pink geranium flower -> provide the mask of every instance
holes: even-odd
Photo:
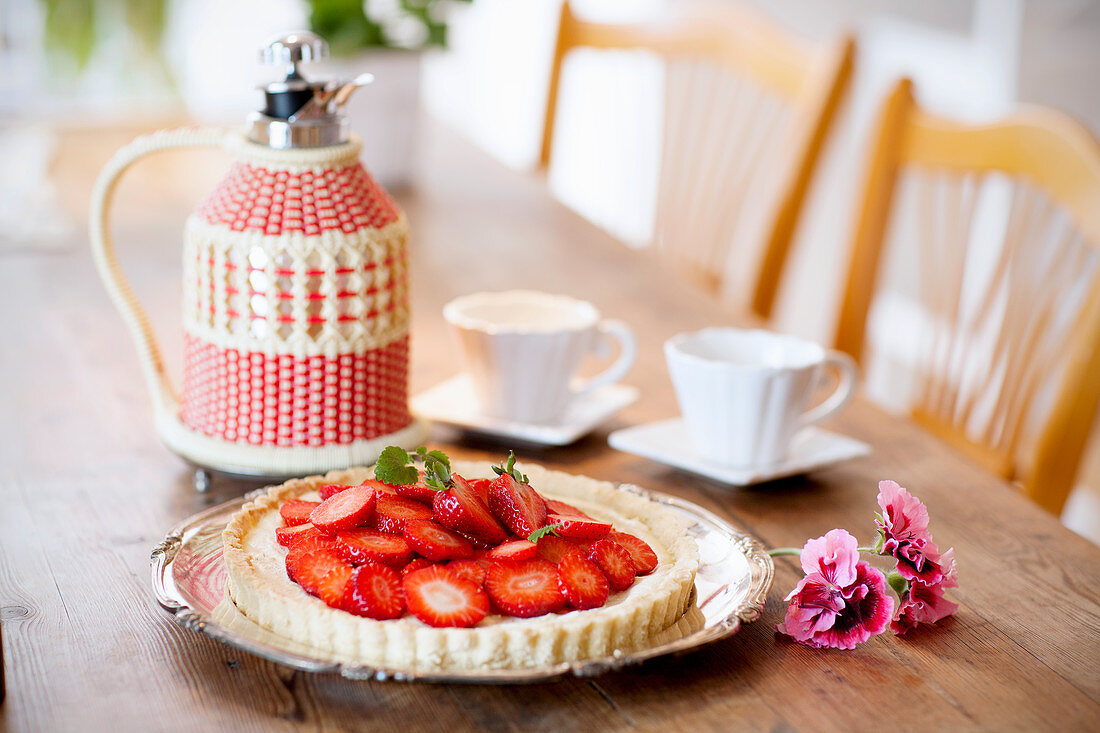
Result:
[[[893,614],[894,602],[887,592],[885,576],[866,562],[859,561],[858,542],[846,530],[834,529],[822,537],[807,541],[801,552],[800,561],[806,575],[786,599],[790,602],[784,621],[777,626],[777,630],[808,646],[849,649],[884,631]]]
[[[934,624],[956,612],[958,608],[957,604],[948,600],[944,595],[945,589],[957,586],[957,578],[952,549],[942,556],[949,569],[942,583],[930,586],[911,584],[908,591],[902,596],[897,615],[890,624],[894,634],[901,635],[907,633],[920,624]]]
[[[882,511],[881,517],[876,521],[881,533],[881,554],[893,556],[897,561],[897,572],[909,582],[930,586],[940,584],[950,571],[928,530],[929,514],[923,503],[894,481],[884,480],[879,483],[878,503]]]

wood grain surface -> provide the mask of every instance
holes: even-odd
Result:
[[[413,390],[424,390],[462,368],[439,314],[445,300],[481,288],[532,287],[591,299],[606,315],[632,323],[639,339],[639,361],[626,381],[641,388],[644,397],[602,429],[570,447],[522,451],[527,460],[603,479],[627,481],[687,498],[731,519],[772,546],[797,545],[838,525],[871,540],[877,480],[892,477],[925,499],[939,546],[956,548],[960,572],[957,617],[901,640],[887,633],[850,652],[812,650],[790,642],[773,631],[800,573],[793,558],[780,559],[765,615],[733,637],[692,654],[601,677],[513,687],[358,682],[286,670],[179,627],[156,605],[149,583],[148,554],[170,526],[197,511],[255,486],[220,479],[208,496],[193,492],[190,468],[160,445],[132,345],[93,270],[83,227],[88,193],[96,171],[131,133],[111,129],[63,133],[55,176],[75,230],[66,248],[0,254],[0,301],[7,337],[0,353],[0,598],[7,696],[0,709],[0,728],[11,731],[399,730],[791,730],[902,729],[1080,730],[1100,727],[1100,549],[1065,529],[1009,486],[907,423],[858,399],[831,427],[873,444],[873,455],[801,477],[736,491],[608,448],[607,431],[677,413],[661,351],[661,342],[677,331],[740,321],[642,255],[631,253],[553,201],[539,178],[504,170],[439,125],[428,124],[417,187],[397,194],[411,221],[414,307]],[[120,188],[115,223],[121,259],[159,328],[170,363],[179,364],[180,241],[183,219],[228,163],[216,153],[168,155],[137,168]],[[439,428],[432,441],[457,457],[496,460],[504,447]]]

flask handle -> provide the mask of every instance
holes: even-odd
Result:
[[[139,160],[152,153],[185,148],[223,146],[228,132],[219,128],[198,128],[193,127],[159,131],[138,137],[116,152],[98,176],[91,197],[89,220],[90,241],[95,265],[112,301],[122,316],[138,351],[142,372],[158,417],[178,411],[179,399],[165,368],[162,354],[146,312],[137,299],[130,284],[118,263],[108,224],[108,214],[120,176]]]

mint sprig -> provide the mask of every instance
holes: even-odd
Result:
[[[536,530],[529,535],[527,539],[529,542],[536,543],[543,537],[552,533],[556,534],[556,530],[564,524],[559,522],[545,526]]]
[[[492,470],[498,475],[510,475],[516,480],[522,483],[528,483],[528,478],[517,469],[515,467],[516,459],[514,451],[510,451],[509,457],[506,462],[504,460],[500,466],[493,465]]]
[[[414,464],[419,461],[424,467],[424,482],[427,486],[436,490],[445,490],[452,484],[449,458],[440,450],[429,450],[424,446],[420,446],[415,453],[411,454],[399,446],[387,446],[380,454],[374,469],[376,479],[386,484],[396,486],[417,484],[420,479],[420,472]]]
[[[416,451],[424,466],[425,484],[429,487],[440,491],[445,490],[453,484],[451,475],[449,458],[445,454],[438,450],[427,451],[426,446],[422,446]]]

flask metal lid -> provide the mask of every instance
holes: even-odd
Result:
[[[336,145],[347,141],[349,132],[344,106],[354,91],[374,80],[372,74],[361,74],[350,82],[324,81],[310,81],[301,74],[299,64],[321,60],[328,57],[328,45],[319,35],[306,31],[298,31],[272,38],[259,53],[263,63],[285,66],[285,78],[262,86],[265,97],[265,108],[248,116],[250,126],[248,136],[251,141],[279,149]]]

